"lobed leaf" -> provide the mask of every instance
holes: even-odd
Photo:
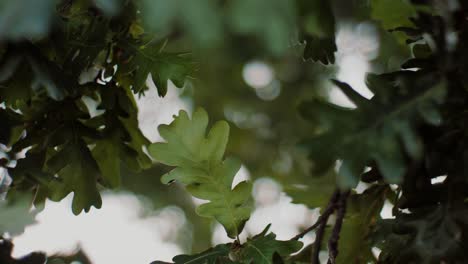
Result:
[[[284,241],[276,240],[276,235],[272,233],[267,234],[270,227],[269,224],[261,233],[251,238],[245,243],[241,247],[238,251],[234,253],[237,259],[242,260],[242,263],[270,264],[277,263],[273,260],[278,258],[277,254],[280,258],[288,258],[292,254],[298,252],[302,247],[302,242],[294,240]]]
[[[229,259],[229,255],[231,248],[231,244],[221,244],[200,253],[192,255],[178,255],[173,258],[174,264],[209,264],[228,263],[235,263]],[[167,262],[155,261],[150,264],[163,264]]]
[[[151,43],[151,42],[144,45],[139,45],[131,43],[126,43],[123,45],[125,49],[130,50],[134,55],[127,64],[122,66],[117,72],[117,78],[124,78],[128,75],[130,75],[131,81],[131,87],[134,93],[143,93],[147,88],[146,82],[149,75],[151,75],[153,81],[158,91],[158,93],[162,98],[167,92],[167,83],[170,79],[176,87],[180,87],[184,86],[185,80],[193,74],[194,70],[194,65],[187,53],[171,53],[163,51],[165,43]]]
[[[391,191],[388,186],[374,185],[361,194],[352,194],[349,199],[347,211],[340,234],[340,238],[338,248],[338,257],[336,263],[340,263],[344,264],[349,263],[370,263],[375,262],[375,258],[372,252],[372,247],[371,234],[376,225],[386,198],[386,193]]]
[[[357,107],[356,109],[345,108],[321,101],[304,102],[300,107],[300,111],[305,118],[317,124],[322,132],[315,137],[305,142],[309,149],[311,159],[315,162],[315,172],[324,172],[331,168],[338,159],[342,161],[338,174],[338,184],[345,188],[351,188],[356,186],[365,167],[370,161],[375,161],[387,182],[400,183],[406,168],[404,153],[416,159],[421,155],[422,145],[417,136],[416,127],[420,123],[440,124],[441,118],[437,107],[443,100],[446,92],[444,81],[439,81],[436,76],[423,76],[416,72],[402,72],[390,74],[378,75],[369,75],[368,80],[369,87],[375,94],[373,98],[369,100],[363,97],[345,83],[333,81]]]
[[[305,43],[305,46],[303,54],[303,59],[308,60],[319,61],[324,64],[335,63],[335,57],[334,53],[338,50],[335,41],[335,18],[329,1],[313,0],[302,0],[298,2],[302,25],[300,25],[300,40]]]
[[[98,190],[96,186],[96,182],[99,176],[99,169],[90,151],[86,145],[81,139],[67,144],[47,161],[47,165],[52,171],[57,173],[61,180],[59,185],[52,189],[54,195],[51,196],[59,197],[59,201],[70,192],[74,193],[72,208],[73,214],[79,214],[83,209],[85,212],[89,212],[91,206],[98,208],[103,204]]]
[[[167,141],[163,143],[153,143],[148,149],[150,154],[157,160],[169,166],[177,166],[173,170],[162,176],[161,181],[166,184],[174,181],[178,181],[186,185],[189,192],[195,197],[210,201],[197,208],[197,212],[201,215],[217,219],[224,227],[231,238],[239,235],[245,223],[249,219],[252,208],[251,184],[247,182],[241,182],[232,189],[233,178],[240,168],[240,162],[233,158],[223,159],[229,135],[229,125],[223,121],[217,122],[206,136],[208,121],[207,113],[201,109],[197,109],[190,120],[186,111],[180,111],[178,115],[170,125],[160,125],[159,130],[160,134]]]

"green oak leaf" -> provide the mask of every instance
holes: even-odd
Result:
[[[77,139],[68,143],[60,150],[47,160],[47,165],[50,170],[57,173],[60,181],[55,187],[50,189],[55,194],[51,196],[60,200],[71,192],[74,192],[72,210],[74,214],[78,214],[83,210],[87,213],[92,206],[100,209],[102,201],[98,190],[96,186],[96,182],[100,174],[98,166],[85,142],[81,139]]]
[[[120,186],[121,179],[120,176],[120,160],[119,156],[121,147],[119,142],[119,138],[113,135],[109,138],[97,141],[96,146],[93,148],[92,153],[97,163],[102,174],[103,180],[111,187],[115,188]]]
[[[130,139],[126,145],[126,147],[123,146],[122,152],[122,156],[128,167],[135,171],[143,169],[147,169],[151,167],[152,163],[151,159],[146,153],[144,148],[150,144],[150,142],[143,134],[139,128],[138,121],[136,116],[131,116],[128,118],[119,118],[126,130],[128,134]]]
[[[136,124],[131,125],[132,121],[123,118],[118,121],[113,122],[119,122],[118,128],[113,131],[102,139],[96,141],[96,145],[92,150],[92,154],[98,165],[105,184],[112,188],[120,187],[121,181],[121,166],[122,162],[133,171],[138,171],[149,168],[151,166],[152,162],[150,158],[144,151],[144,147],[150,144],[147,138],[141,133]]]
[[[298,252],[302,247],[303,243],[295,240],[283,241],[276,240],[276,235],[272,233],[267,234],[270,227],[269,224],[261,233],[251,238],[245,243],[241,247],[237,252],[234,252],[235,257],[243,262],[241,263],[269,264],[276,263],[272,260],[279,258],[277,256],[274,258],[275,254],[279,255],[279,257],[284,258],[288,258],[292,254]]]
[[[17,235],[23,232],[25,227],[34,223],[35,223],[35,218],[36,212],[32,210],[31,211],[32,201],[31,197],[26,195],[15,197],[12,199],[0,200],[0,235],[7,232],[11,235]]]
[[[173,258],[174,264],[203,264],[234,263],[233,261],[229,259],[229,255],[231,248],[231,244],[221,244],[200,253],[192,255],[178,255]],[[150,264],[162,264],[167,262],[154,261]]]
[[[335,57],[334,53],[338,50],[335,41],[335,20],[330,1],[314,0],[302,0],[298,2],[302,24],[299,37],[301,41],[305,43],[305,46],[303,56],[306,60],[310,59],[314,61],[319,61],[324,64],[335,63]]]
[[[150,144],[149,140],[144,136],[138,126],[138,122],[137,118],[138,112],[134,97],[129,90],[116,85],[113,89],[102,89],[103,95],[103,100],[98,108],[106,111],[103,115],[93,118],[92,123],[93,127],[98,128],[104,126],[103,134],[103,138],[96,141],[96,145],[92,150],[92,154],[100,169],[104,182],[109,186],[115,188],[120,186],[121,179],[121,161],[128,167],[134,171],[138,171],[149,168],[152,164],[150,157],[145,153],[144,148]]]
[[[406,46],[406,42],[409,37],[402,32],[399,32],[404,29],[409,29],[413,27],[413,23],[410,18],[416,17],[418,11],[429,11],[430,13],[430,8],[425,8],[420,6],[416,6],[410,3],[410,0],[371,0],[370,2],[371,18],[381,25],[384,30],[388,30],[392,32],[398,42],[402,45]],[[395,31],[394,29],[400,29]]]
[[[371,12],[371,17],[377,21],[380,21],[385,29],[392,29],[403,26],[410,26],[412,25],[409,18],[416,14],[416,8],[407,0],[370,0]]]
[[[320,133],[304,143],[309,149],[310,157],[314,163],[315,172],[322,173],[327,171],[335,165],[336,160],[342,161],[338,174],[338,185],[347,188],[356,186],[365,167],[370,161],[375,161],[378,167],[387,181],[393,183],[401,182],[406,166],[404,158],[404,152],[416,159],[421,156],[422,144],[415,131],[415,124],[427,123],[438,126],[442,121],[437,106],[443,102],[446,92],[444,81],[439,81],[435,75],[421,75],[420,73],[403,71],[389,74],[368,76],[368,86],[375,94],[373,98],[369,100],[362,96],[347,84],[337,81],[333,81],[357,107],[356,109],[342,107],[323,101],[315,101],[303,103],[300,107],[301,114],[320,128]]]
[[[131,79],[131,88],[136,93],[143,93],[147,88],[146,82],[149,75],[150,75],[157,88],[159,96],[164,96],[167,92],[167,83],[170,79],[176,87],[183,87],[186,79],[192,75],[194,71],[194,66],[189,53],[172,53],[163,51],[165,43],[151,42],[144,45],[140,45],[128,43],[124,44],[125,48],[131,51],[134,55],[130,60],[127,65],[122,65],[121,69],[117,71],[117,79],[123,79],[129,75]]]
[[[380,218],[380,214],[386,198],[386,193],[391,191],[388,186],[374,185],[361,194],[355,194],[351,195],[347,204],[347,211],[340,234],[340,238],[338,246],[338,252],[339,252],[336,263],[340,264],[353,263],[371,263],[376,261],[371,249],[373,245],[370,240],[370,234]]]
[[[42,55],[37,48],[31,44],[25,44],[16,46],[11,45],[7,50],[7,54],[0,60],[0,98],[7,101],[8,105],[16,106],[17,101],[26,101],[35,95],[39,94],[44,90],[50,98],[58,101],[63,100],[68,91],[74,84],[66,77],[62,73],[61,69],[54,63]]]
[[[292,203],[303,204],[311,208],[317,208],[325,206],[335,190],[336,182],[336,173],[332,170],[323,175],[317,175],[308,177],[301,182],[297,184],[288,184],[284,186],[284,190],[292,199]]]
[[[178,115],[170,125],[161,125],[158,130],[167,143],[155,143],[149,146],[149,152],[154,158],[162,163],[176,168],[161,177],[162,182],[167,184],[173,181],[178,181],[187,185],[187,189],[193,196],[210,201],[198,207],[197,211],[200,215],[216,218],[225,228],[229,236],[233,238],[239,235],[245,223],[249,219],[252,208],[251,184],[247,182],[241,182],[232,189],[233,178],[240,168],[241,164],[237,159],[231,158],[223,159],[229,133],[229,125],[224,121],[217,122],[206,136],[208,121],[207,113],[202,109],[196,109],[191,120],[185,111],[180,111]]]
[[[412,208],[410,214],[398,213],[394,219],[383,219],[378,223],[378,227],[373,235],[378,247],[382,249],[382,254],[379,255],[379,263],[438,263],[446,261],[449,263],[461,263],[466,262],[466,256],[460,253],[466,243],[466,237],[462,235],[466,232],[468,225],[468,207],[464,204],[450,205],[443,203],[437,205],[414,208]]]

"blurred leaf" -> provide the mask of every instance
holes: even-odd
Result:
[[[149,153],[157,160],[167,165],[178,167],[161,177],[162,183],[169,183],[175,180],[187,185],[187,190],[195,197],[211,201],[198,207],[197,211],[200,215],[216,218],[225,228],[229,236],[233,238],[239,235],[245,223],[249,219],[252,208],[251,185],[247,182],[241,182],[232,189],[233,178],[240,168],[240,162],[233,158],[228,158],[223,161],[224,154],[229,134],[229,125],[223,121],[217,122],[206,136],[206,131],[208,123],[207,113],[202,109],[196,109],[191,121],[185,111],[180,111],[178,115],[170,125],[159,125],[159,133],[168,143],[155,143],[149,146]]]
[[[45,36],[49,32],[54,12],[55,0],[5,0],[0,2],[0,39],[7,39],[14,40],[38,38]]]
[[[21,257],[22,258],[14,258],[11,256],[13,248],[13,244],[8,240],[2,239],[0,241],[0,263],[5,264],[45,264],[47,262],[47,258],[45,254],[41,252],[33,252]]]
[[[416,10],[414,6],[407,0],[371,0],[371,17],[377,21],[380,21],[385,29],[393,29],[399,27],[412,25],[409,18],[416,14]]]
[[[2,125],[0,128],[0,143],[5,145],[8,146],[12,144],[19,137],[15,135],[15,130],[23,131],[20,128],[22,124],[20,115],[8,109],[1,109],[0,107],[0,120],[2,121]]]
[[[7,232],[12,236],[18,235],[24,232],[24,228],[29,225],[35,223],[35,217],[36,213],[31,209],[32,205],[31,201],[31,197],[26,195],[12,198],[5,200],[0,201],[0,235]]]
[[[316,176],[310,176],[302,182],[298,184],[289,184],[284,187],[284,191],[291,197],[293,203],[303,204],[311,208],[315,208],[322,207],[326,206],[327,202],[330,198],[335,190],[336,182],[336,176],[333,170],[329,170],[331,171],[324,175]]]
[[[243,34],[251,34],[258,37],[273,54],[278,55],[283,54],[290,45],[293,35],[293,29],[295,25],[296,14],[295,6],[293,1],[283,0],[237,0],[230,3],[228,8],[229,12],[230,23],[235,32]]]
[[[220,40],[222,35],[221,19],[219,10],[217,10],[216,1],[212,0],[191,1],[177,0],[142,0],[141,7],[143,19],[148,29],[153,31],[157,34],[165,35],[175,26],[179,26],[183,28],[197,44],[205,47],[212,46]]]
[[[314,61],[319,61],[326,65],[330,63],[331,64],[335,64],[335,56],[334,54],[337,50],[337,48],[334,37],[330,37],[321,39],[311,36],[304,36],[302,41],[305,41],[306,45],[304,49],[304,53],[303,55],[304,59],[311,59]]]
[[[261,233],[247,240],[247,242],[241,246],[241,247],[238,251],[234,253],[237,259],[242,260],[242,263],[273,264],[274,255],[277,254],[281,257],[288,257],[292,254],[300,250],[302,246],[302,242],[294,240],[284,241],[276,240],[276,235],[272,233],[267,234],[270,227],[269,224]]]
[[[107,138],[97,142],[95,147],[93,148],[92,153],[102,173],[103,178],[110,186],[115,188],[120,186],[120,162],[119,155],[121,150],[120,149],[119,138]]]
[[[315,163],[315,170],[320,173],[334,166],[336,160],[342,160],[338,175],[338,185],[348,189],[356,186],[365,167],[370,161],[374,160],[387,181],[393,183],[401,182],[405,168],[403,149],[412,157],[417,159],[420,155],[422,147],[414,131],[415,125],[424,121],[434,125],[441,124],[440,116],[436,106],[442,102],[445,96],[445,86],[444,82],[437,83],[436,76],[421,76],[417,73],[403,72],[397,72],[392,74],[378,75],[369,75],[368,86],[375,94],[373,98],[369,100],[363,97],[347,84],[337,81],[333,81],[358,108],[354,109],[341,107],[322,101],[316,101],[304,103],[300,106],[300,111],[305,118],[317,124],[321,129],[322,133],[307,141],[311,158]]]
[[[379,262],[384,263],[439,263],[445,261],[448,263],[463,263],[466,259],[465,254],[460,254],[466,244],[466,237],[462,235],[468,229],[467,206],[461,204],[453,206],[443,204],[432,207],[428,207],[415,209],[409,214],[400,213],[395,219],[386,219],[381,222],[377,231],[379,246],[383,251],[379,258]]]
[[[126,118],[128,119],[120,118],[129,135],[131,139],[128,143],[133,149],[137,154],[132,162],[127,158],[125,160],[128,166],[134,170],[147,169],[152,165],[152,161],[148,156],[145,151],[146,146],[150,145],[150,142],[142,133],[138,126],[138,121],[135,116],[132,118]],[[127,152],[123,153],[131,154]]]
[[[335,58],[334,54],[337,50],[335,42],[335,20],[330,1],[314,0],[301,0],[299,3],[299,11],[301,15],[301,23],[300,40],[305,42],[304,54],[303,55],[304,59],[311,59],[314,61],[319,61],[324,64],[335,63]]]
[[[76,252],[71,253],[73,254],[67,255],[61,254],[49,256],[47,260],[47,264],[70,264],[76,262],[80,263],[81,264],[92,264],[88,256],[84,253],[82,249],[81,249]]]
[[[102,10],[103,10],[104,13],[109,16],[114,16],[118,14],[119,13],[122,6],[123,0],[93,0],[95,3],[96,7]]]

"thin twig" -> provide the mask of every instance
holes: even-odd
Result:
[[[315,264],[319,264],[319,256],[321,245],[321,243],[323,239],[325,228],[328,220],[331,214],[335,211],[337,203],[338,200],[340,196],[340,192],[339,190],[335,190],[323,214],[322,213],[323,218],[320,220],[316,234],[315,240],[312,251],[312,263]]]
[[[298,240],[302,238],[308,233],[311,231],[312,231],[318,227],[324,220],[328,219],[329,215],[331,215],[335,209],[334,206],[331,206],[329,205],[313,225],[307,228],[300,233],[298,234],[290,240]]]
[[[337,208],[336,221],[330,238],[328,244],[329,251],[329,255],[328,264],[335,264],[336,262],[336,258],[339,252],[338,251],[338,243],[343,222],[346,212],[346,205],[347,199],[350,193],[349,191],[342,193],[339,199],[337,204]]]

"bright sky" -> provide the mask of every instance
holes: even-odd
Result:
[[[151,217],[142,217],[142,213],[148,206],[131,193],[117,193],[105,192],[103,196],[103,207],[99,210],[93,210],[89,213],[75,216],[70,211],[71,195],[59,203],[47,202],[45,210],[38,215],[37,224],[27,228],[24,234],[14,239],[15,246],[14,255],[20,256],[33,251],[40,250],[52,254],[60,252],[69,253],[80,245],[95,264],[109,264],[148,263],[154,260],[170,261],[173,256],[183,252],[174,242],[177,231],[186,225],[185,215],[180,209],[173,207],[163,208],[153,213]],[[290,198],[281,192],[281,187],[271,179],[263,178],[255,182],[254,191],[257,207],[246,227],[244,233],[255,234],[263,230],[267,224],[272,223],[271,231],[275,232],[279,239],[289,239],[299,232],[299,228],[308,226],[314,222],[318,213],[301,205],[290,204]],[[348,83],[367,98],[373,96],[364,84],[365,72],[369,70],[368,60],[375,58],[378,50],[378,43],[371,25],[366,24],[341,27],[337,35],[337,64],[340,68],[337,78]],[[173,85],[169,85],[166,98],[159,98],[156,93],[156,89],[149,89],[145,97],[139,98],[140,116],[140,126],[147,137],[153,141],[161,141],[156,128],[161,123],[170,123],[173,114],[177,113],[179,109],[192,109],[190,105],[179,98],[179,91]],[[280,88],[275,81],[273,69],[261,61],[255,61],[245,66],[243,77],[248,84],[255,88],[259,97],[265,100],[270,100],[280,94]],[[221,225],[214,226],[213,243],[229,241]],[[340,91],[333,89],[331,93],[331,100],[336,103],[351,106],[350,102]],[[244,168],[238,178],[248,178],[248,170]],[[308,241],[313,241],[313,233],[304,238]]]

